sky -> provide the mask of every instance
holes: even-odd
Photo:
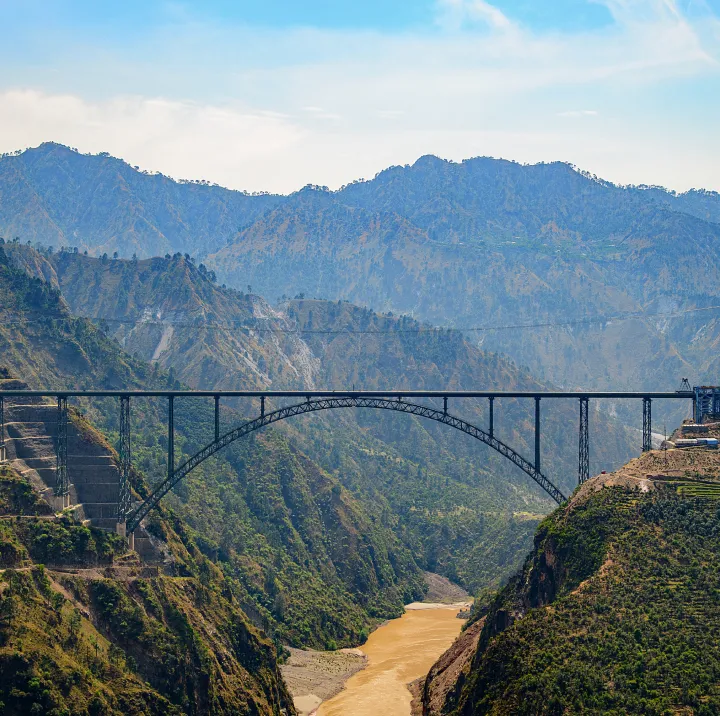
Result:
[[[474,156],[497,156],[522,162],[565,161],[619,184],[659,184],[679,191],[693,187],[720,190],[720,0],[271,0],[111,0],[0,0],[0,153],[57,141],[90,153],[108,152],[138,167],[184,179],[201,179],[248,191],[292,192],[309,183],[335,188],[359,178],[370,178],[388,166],[410,164],[426,153],[457,161]]]

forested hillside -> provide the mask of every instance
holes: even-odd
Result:
[[[571,501],[541,523],[535,537],[535,546],[521,572],[485,604],[479,605],[464,644],[465,653],[448,654],[433,668],[424,687],[423,702],[425,716],[444,714],[558,714],[563,713],[616,714],[717,713],[720,708],[720,661],[716,644],[720,631],[718,616],[720,533],[719,525],[720,461],[714,452],[671,450],[646,453],[615,474],[597,476],[581,487]],[[456,671],[448,668],[448,657],[456,663]]]
[[[273,644],[250,624],[238,605],[237,585],[198,549],[197,541],[182,524],[164,512],[153,516],[153,529],[163,536],[174,574],[143,566],[127,549],[125,538],[82,525],[67,517],[55,518],[24,477],[4,465],[0,466],[0,668],[0,710],[9,716],[29,714],[107,716],[252,713],[265,716],[295,713],[280,674]]]
[[[260,298],[215,286],[207,272],[183,257],[133,261],[97,259],[67,252],[41,254],[25,246],[7,248],[15,263],[56,283],[75,312],[103,320],[128,351],[157,362],[193,388],[312,388],[343,389],[354,385],[368,389],[470,389],[474,388],[533,389],[541,385],[504,358],[478,350],[456,332],[438,331],[405,317],[383,316],[347,303],[299,299],[272,307]],[[533,527],[550,506],[543,492],[506,460],[464,435],[427,421],[397,414],[348,411],[302,418],[271,428],[286,435],[296,450],[304,453],[363,500],[366,511],[385,524],[393,524],[419,564],[432,571],[438,571],[475,591],[510,573],[528,546]],[[569,493],[576,482],[577,448],[575,437],[576,407],[575,403],[543,405],[543,454],[550,476]],[[593,447],[593,464],[598,472],[618,465],[637,451],[637,438],[600,414],[594,416],[594,435],[613,435],[613,440],[599,440]],[[532,455],[532,406],[516,401],[496,401],[496,434],[526,455]],[[474,401],[457,401],[450,409],[481,426],[487,423],[487,405]],[[236,406],[249,416],[258,409],[247,401]]]
[[[237,445],[197,470],[168,500],[193,531],[202,550],[217,561],[225,575],[235,584],[239,602],[252,620],[280,641],[306,645],[355,644],[376,621],[400,614],[404,603],[422,595],[424,587],[421,571],[412,554],[391,529],[392,521],[377,522],[339,482],[296,450],[281,434],[267,433]],[[0,327],[1,368],[33,387],[85,387],[126,388],[175,387],[181,385],[167,373],[125,353],[116,342],[85,319],[72,317],[56,289],[12,266],[0,246],[0,298],[9,311]],[[133,405],[133,451],[135,468],[144,472],[150,482],[163,475],[165,460],[164,406],[157,402],[137,401]],[[212,436],[212,406],[176,407],[177,457],[194,453]],[[118,408],[112,400],[77,403],[86,415],[117,440]],[[228,409],[225,419],[237,422],[241,418]],[[72,461],[68,471],[72,482]]]

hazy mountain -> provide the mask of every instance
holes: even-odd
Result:
[[[559,163],[528,166],[483,157],[454,164],[428,155],[411,166],[389,168],[370,181],[356,182],[335,193],[309,187],[289,196],[249,196],[215,187],[176,183],[164,177],[144,175],[108,156],[83,156],[56,144],[0,159],[0,234],[26,241],[78,247],[95,255],[118,250],[126,257],[135,252],[141,257],[181,251],[190,253],[216,272],[221,282],[274,299],[301,294],[371,306],[375,310],[409,314],[435,324],[490,329],[467,333],[489,350],[506,353],[540,377],[562,386],[663,389],[676,388],[681,377],[711,383],[717,371],[718,319],[718,260],[720,198],[717,193],[694,190],[680,195],[655,187],[618,187]]]
[[[498,329],[473,333],[486,347],[506,353],[558,384],[592,387],[623,386],[667,388],[679,382],[679,377],[705,378],[718,332],[714,312],[689,313],[675,319],[670,314],[717,304],[719,225],[679,211],[670,211],[653,198],[658,190],[627,190],[591,179],[562,164],[527,166],[481,158],[456,164],[426,156],[411,167],[390,169],[369,182],[352,185],[337,194],[306,190],[270,210],[238,234],[232,243],[207,259],[223,279],[234,284],[249,283],[266,295],[303,292],[328,298],[342,297],[379,308],[411,313],[438,324]],[[679,209],[692,200],[667,194],[665,203]],[[720,205],[717,195],[702,195],[709,206]]]
[[[10,238],[33,239],[54,246],[77,246],[97,254],[118,252],[129,258],[134,252],[141,256],[162,255],[166,253],[209,251],[224,245],[226,240],[265,209],[277,203],[279,196],[248,196],[243,193],[197,183],[179,183],[163,176],[141,173],[123,161],[106,155],[82,155],[62,145],[46,142],[36,149],[0,158],[0,235]]]

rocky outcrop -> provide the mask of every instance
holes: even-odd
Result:
[[[465,673],[475,653],[485,620],[483,617],[466,628],[451,646],[433,666],[425,679],[419,684],[418,695],[413,702],[413,716],[435,716],[441,713],[449,693],[460,690],[465,680]]]

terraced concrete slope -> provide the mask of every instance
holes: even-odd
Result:
[[[5,408],[8,458],[12,466],[30,480],[37,488],[43,497],[60,510],[64,507],[54,493],[57,474],[57,440],[58,412],[57,407],[39,398],[7,398]],[[117,498],[119,487],[119,473],[109,446],[91,442],[88,435],[80,431],[71,418],[68,423],[68,474],[70,482],[70,504],[79,508],[79,517],[91,520],[93,526],[114,529],[117,518]],[[0,390],[23,390],[29,387],[19,380],[0,381]]]
[[[57,434],[58,408],[40,398],[7,398],[5,406],[7,459],[10,465],[32,485],[40,497],[59,513],[69,507],[75,519],[97,528],[116,532],[120,474],[116,463],[117,455],[105,439],[74,411],[70,410],[67,431],[67,468],[69,483],[69,495],[66,504],[55,493],[57,474]],[[147,563],[159,563],[163,561],[163,553],[141,526],[134,535],[134,548]],[[0,380],[0,390],[23,390],[29,388],[25,383],[15,380]]]

